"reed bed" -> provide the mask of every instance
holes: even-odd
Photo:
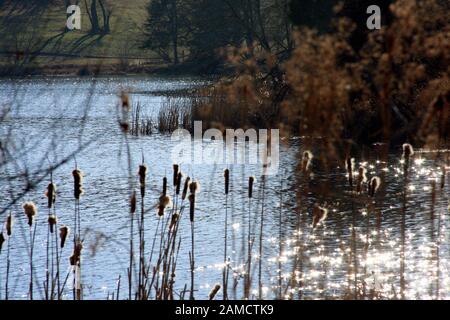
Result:
[[[139,101],[137,104],[133,106],[131,117],[131,125],[130,134],[135,136],[142,135],[150,135],[154,133],[156,128],[156,124],[153,118],[145,115],[142,110],[143,106]]]
[[[165,97],[160,106],[160,110],[156,116],[146,114],[145,109],[146,107],[139,102],[133,105],[130,116],[131,117],[130,122],[131,124],[129,132],[132,135],[136,136],[143,135],[151,135],[157,132],[162,133],[171,133],[177,129],[182,129],[191,130],[193,127],[193,123],[192,100],[197,96],[193,93],[184,97]]]

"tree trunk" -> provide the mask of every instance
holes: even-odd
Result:
[[[106,10],[102,0],[99,0],[99,3],[102,11],[103,19],[103,32],[104,34],[108,34],[110,31],[110,21],[111,11]]]
[[[96,34],[98,34],[100,31],[99,20],[97,12],[97,0],[92,0],[91,2],[90,15],[91,29],[91,33]]]
[[[176,66],[179,62],[178,53],[178,22],[177,7],[176,0],[172,0],[171,2],[172,22],[172,35],[173,49],[174,63]]]

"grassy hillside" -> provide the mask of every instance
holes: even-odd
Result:
[[[147,6],[151,0],[135,0],[131,1],[119,0],[107,0],[106,4],[112,11],[110,22],[111,31],[108,35],[90,34],[91,26],[83,0],[81,2],[82,28],[79,30],[64,32],[66,21],[66,9],[63,1],[56,1],[41,12],[35,11],[25,15],[18,11],[11,11],[4,7],[0,13],[0,17],[2,24],[2,36],[0,40],[0,50],[3,54],[0,58],[0,64],[7,65],[13,63],[17,57],[4,52],[42,52],[28,64],[33,67],[62,68],[74,68],[81,66],[97,66],[101,64],[105,69],[109,65],[114,65],[116,69],[125,68],[132,66],[153,65],[161,63],[153,52],[140,48],[143,38],[143,30],[147,17]]]

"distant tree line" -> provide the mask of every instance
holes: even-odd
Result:
[[[379,5],[385,15],[382,22],[387,22],[390,0],[347,0],[343,1],[331,0],[158,0],[151,0],[148,6],[148,20],[145,26],[145,40],[143,47],[151,49],[158,53],[161,58],[168,63],[176,64],[188,60],[200,62],[216,61],[220,58],[217,53],[220,48],[231,46],[239,46],[243,44],[250,46],[257,45],[274,53],[287,56],[293,49],[291,35],[294,28],[303,25],[315,28],[320,32],[332,31],[331,21],[336,16],[333,9],[337,4],[342,3],[341,15],[350,17],[357,25],[353,39],[356,46],[364,41],[367,30],[365,24],[368,16],[366,12],[367,7],[374,4]]]
[[[145,26],[146,38],[144,46],[155,51],[168,63],[178,64],[182,60],[210,61],[215,59],[218,49],[228,46],[239,46],[243,44],[250,46],[256,44],[271,50],[285,50],[292,46],[290,39],[292,24],[288,16],[289,12],[289,0],[152,0],[148,7],[149,18]]]

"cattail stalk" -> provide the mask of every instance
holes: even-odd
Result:
[[[302,160],[301,165],[301,172],[304,174],[308,173],[310,169],[311,162],[313,158],[313,156],[311,152],[307,150],[303,152]]]
[[[363,167],[361,166],[358,171],[357,188],[357,190],[356,190],[358,194],[362,193],[364,188],[364,184],[367,182],[367,178],[366,174],[367,170]]]
[[[134,234],[134,217],[136,210],[136,193],[137,192],[133,191],[130,200],[130,244],[129,263],[128,272],[129,296],[129,300],[133,299],[132,298],[132,277],[134,257],[134,246],[133,242]]]
[[[194,229],[195,197],[195,193],[194,193],[190,195],[189,194],[190,207],[190,211],[191,233],[191,250],[190,254],[191,274],[191,285],[190,296],[190,300],[194,300],[194,282],[195,256],[195,248]]]
[[[28,220],[29,229],[30,249],[30,275],[29,292],[30,300],[33,300],[33,270],[33,258],[35,238],[36,228],[37,223],[34,223],[35,217],[37,213],[36,205],[32,202],[26,202],[23,206],[24,211],[26,216]],[[34,224],[34,229],[33,227]]]
[[[140,185],[141,199],[141,215],[140,219],[139,242],[140,242],[139,247],[139,262],[138,285],[138,296],[139,300],[142,296],[144,291],[143,285],[143,281],[145,268],[144,254],[145,248],[145,225],[144,221],[145,217],[144,212],[145,212],[144,207],[145,187],[146,183],[146,179],[147,167],[143,162],[139,167],[139,173],[138,171]]]
[[[13,228],[14,223],[14,219],[11,213],[12,212],[10,212],[7,218],[6,224],[7,240],[7,255],[6,262],[7,260],[6,270],[5,291],[5,300],[8,300],[9,296],[9,284],[10,262],[10,247]],[[5,238],[2,231],[2,233],[0,233],[0,254],[1,252],[1,247],[3,243],[5,240]]]
[[[67,281],[67,277],[62,287],[61,285],[59,277],[60,277],[60,258],[62,255],[62,251],[65,245],[66,241],[70,234],[70,228],[66,226],[61,226],[59,230],[59,237],[60,241],[59,246],[59,256],[57,256],[57,267],[58,287],[58,300],[61,300],[62,295],[64,287],[64,285]],[[58,248],[58,237],[56,233],[55,234],[55,240]]]
[[[82,187],[83,177],[83,173],[76,167],[72,172],[74,180],[74,186],[75,214],[75,220],[74,243],[75,249],[81,240],[81,224],[80,201],[81,196],[84,192]],[[76,289],[74,285],[74,298],[76,300],[81,300],[81,259],[79,259],[78,264],[74,268],[74,284],[78,284]]]
[[[262,181],[262,197],[261,218],[260,226],[259,245],[259,250],[258,271],[258,286],[259,290],[258,294],[260,301],[262,298],[262,268],[263,246],[263,239],[264,223],[264,219],[265,197],[265,176],[263,176]]]
[[[405,143],[402,147],[403,150],[402,159],[404,161],[403,166],[404,164],[404,174],[405,176],[409,174],[408,173],[410,163],[410,159],[414,154],[414,150],[411,144]]]
[[[195,221],[194,213],[195,215],[196,194],[199,190],[199,185],[197,181],[193,181],[189,186],[190,192],[189,199],[190,205],[190,209],[191,235],[191,250],[190,254],[191,276],[191,281],[190,300],[194,300],[194,286],[195,278],[194,274],[195,266],[195,241],[194,237]]]
[[[223,279],[223,300],[227,300],[228,298],[227,294],[228,284],[228,279],[229,271],[228,273],[227,252],[228,230],[228,205],[229,183],[229,169],[225,169],[224,173],[225,195],[225,224],[224,229],[225,227],[224,246],[224,256]],[[219,288],[220,290],[220,285]]]
[[[248,180],[248,224],[247,247],[247,268],[244,280],[244,299],[248,299],[250,295],[251,279],[251,268],[252,250],[251,227],[251,204],[253,196],[253,188],[255,179],[252,175]]]
[[[352,158],[348,157],[346,160],[346,167],[348,176],[348,180],[350,188],[353,189],[353,178],[354,162],[354,158]]]
[[[283,250],[282,231],[282,226],[283,200],[283,177],[281,177],[280,180],[280,194],[279,215],[278,220],[279,228],[278,243],[279,247],[278,260],[278,269],[279,273],[278,278],[278,299],[281,300],[282,298],[282,269],[281,258]]]

